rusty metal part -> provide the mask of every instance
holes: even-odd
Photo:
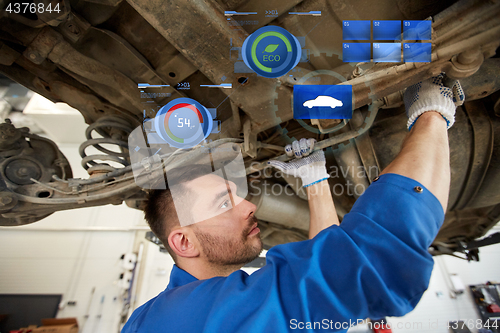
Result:
[[[480,24],[496,14],[495,7],[498,7],[498,3],[493,2],[464,0],[466,1],[459,1],[434,17],[434,22],[433,26],[436,31],[433,37],[433,43],[438,44],[442,44],[443,42],[463,33],[473,27]],[[445,29],[440,28],[445,25]],[[461,19],[465,17],[465,21]]]
[[[279,224],[274,223],[270,223],[263,221],[259,221],[258,225],[261,232],[261,237],[265,249],[268,249],[276,245],[292,242],[302,241],[308,239],[308,233],[304,230],[288,228]]]
[[[78,198],[67,198],[63,199],[54,191],[38,184],[19,187],[14,194],[18,201],[17,205],[7,212],[2,212],[0,219],[0,225],[5,226],[12,226],[26,224],[35,222],[57,211],[79,208],[98,206],[109,204],[120,204],[127,198],[140,191],[133,179],[127,182],[122,183],[120,187],[116,189],[104,186],[98,191],[94,191],[92,196],[87,197],[82,195]],[[64,189],[64,187],[59,188]]]
[[[472,7],[484,1],[481,0],[461,0],[456,2],[452,5],[434,16],[434,23],[436,27],[438,27],[449,21],[456,21],[457,17],[461,17],[461,15],[466,13],[466,12],[470,11],[471,7]]]
[[[62,24],[57,27],[57,31],[61,33],[68,40],[73,43],[77,43],[83,36],[85,36],[88,30],[91,26],[91,24],[78,15],[72,12],[68,17],[68,19]]]
[[[153,13],[154,9],[161,9],[160,4],[152,3],[144,8],[142,13],[154,27],[170,40],[184,55],[189,54],[188,59],[201,69],[204,74],[215,83],[231,66],[227,54],[221,54],[226,42],[233,36],[236,44],[237,37],[243,39],[244,33],[239,30],[233,30],[224,23],[221,15],[214,4],[209,4],[194,2],[189,7],[179,6],[175,8],[179,17],[190,15],[206,17],[210,17],[208,27],[204,25],[203,29],[209,31],[219,31],[220,40],[212,40],[208,48],[205,44],[204,52],[198,52],[201,46],[193,45],[191,35],[203,38],[192,23],[187,23],[194,20],[180,20],[185,23],[169,22],[164,18],[155,18],[161,11]],[[276,125],[276,119],[270,119],[269,114],[272,114],[272,107],[261,100],[256,99],[256,95],[264,97],[268,94],[258,92],[270,91],[268,86],[260,84],[261,78],[250,76],[247,87],[239,87],[238,91],[232,94],[230,98],[245,112],[250,115],[252,122],[252,132],[257,133]],[[401,77],[401,80],[388,80],[385,73],[380,73],[385,79],[373,85],[374,91],[367,90],[364,84],[354,87],[355,99],[355,107],[359,107],[374,99],[382,97],[394,91],[400,90],[400,85],[409,85],[429,76],[444,68],[433,68],[430,73],[422,71],[413,72],[407,77]],[[284,112],[280,119],[284,121],[291,119],[291,112]],[[256,79],[260,82],[257,85],[261,88],[248,89]],[[141,5],[131,2],[135,9]],[[291,91],[284,91],[285,95],[291,95]],[[214,56],[218,58],[217,62],[212,61]],[[239,98],[240,92],[244,92],[243,97]],[[252,100],[248,100],[248,96],[253,96]],[[265,80],[268,85],[272,80]],[[404,67],[403,72],[409,69]],[[353,85],[355,82],[348,81]],[[182,31],[180,35],[177,30]],[[183,32],[191,31],[189,34]],[[208,11],[203,12],[204,8]],[[259,116],[252,117],[255,114]]]
[[[500,118],[492,115],[491,120],[493,129],[494,137],[492,144],[493,150],[487,170],[481,185],[474,198],[473,197],[468,205],[470,207],[482,207],[497,204],[500,200],[500,182],[500,172],[498,171],[500,168],[500,156],[498,147],[500,147]],[[485,135],[481,134],[483,138],[482,142],[477,143],[479,144],[486,145],[487,141],[483,139]],[[477,109],[481,110],[481,106],[476,106]]]
[[[128,0],[129,4],[138,12],[163,36],[173,45],[211,81],[219,83],[222,76],[229,78],[228,83],[232,83],[234,89],[222,89],[224,93],[230,95],[230,99],[245,112],[256,126],[266,129],[278,125],[273,113],[273,104],[268,97],[270,91],[274,91],[278,81],[261,77],[254,74],[249,75],[248,84],[242,87],[233,71],[233,63],[229,57],[227,50],[232,39],[234,47],[241,47],[248,34],[240,29],[234,29],[228,25],[221,8],[214,2],[197,0],[187,2],[178,0],[170,2],[166,8],[164,1],[156,0],[146,2],[133,0]],[[174,21],[162,13],[167,9],[170,17],[177,17]],[[199,43],[200,39],[207,43]],[[291,91],[287,94],[291,99]]]
[[[101,63],[122,73],[135,82],[147,82],[152,85],[159,84],[167,84],[166,79],[162,77],[154,70],[149,62],[134,48],[124,39],[113,32],[108,30],[91,27],[86,31],[85,36],[81,39],[76,47],[78,51],[87,56],[101,62]],[[185,97],[186,95],[180,91],[176,90],[174,86],[163,88],[162,92],[174,94],[174,97]],[[118,57],[121,61],[119,62],[115,61]]]
[[[29,210],[25,210],[25,218],[18,213],[16,217],[5,217],[11,212],[19,208],[19,192],[23,187],[30,186],[37,182],[49,182],[54,175],[64,179],[68,177],[72,177],[72,172],[68,161],[53,142],[49,140],[30,133],[27,128],[16,129],[7,118],[7,123],[0,124],[0,225],[21,224],[26,221],[33,222],[48,215],[48,213],[44,213],[40,215],[35,214]],[[32,193],[40,197],[50,196],[50,192],[43,190]]]
[[[432,55],[432,59],[448,59],[453,56],[463,52],[469,52],[469,50],[491,42],[492,40],[497,40],[500,33],[500,25],[497,25],[486,31],[482,31],[477,34],[466,39],[463,39],[453,44],[445,46],[436,50]],[[471,67],[476,67],[475,64]]]
[[[130,123],[123,119],[118,117],[102,117],[87,128],[86,133],[87,140],[80,145],[79,151],[82,158],[82,166],[92,175],[96,173],[106,173],[116,170],[116,167],[105,163],[98,163],[97,160],[114,162],[116,164],[120,164],[125,167],[130,165],[127,136],[132,132],[133,128]],[[84,150],[91,146],[105,154],[94,154],[87,156]],[[114,151],[103,147],[102,144],[118,146],[121,152]],[[93,138],[92,133],[95,132],[100,134],[103,138]]]
[[[249,156],[255,158],[257,155],[257,134],[256,132],[252,130],[252,124],[251,120],[247,118],[244,123],[243,125],[244,143],[244,152]]]
[[[222,130],[219,136],[220,138],[233,137],[240,137],[242,130],[242,126],[239,108],[235,103],[231,101],[231,117],[222,123],[221,128]]]
[[[493,145],[494,135],[492,123],[488,116],[484,106],[480,101],[466,102],[464,108],[472,127],[473,138],[472,139],[472,158],[467,173],[467,178],[463,187],[460,192],[461,194],[455,205],[450,208],[450,210],[457,210],[465,208],[474,198],[483,182],[486,172],[488,169],[493,151]]]
[[[309,230],[309,211],[308,202],[296,196],[293,190],[280,184],[265,180],[263,181],[255,180],[249,183],[249,194],[247,198],[250,202],[254,203],[257,207],[254,215],[259,219],[274,223],[281,224],[285,226],[305,230]]]
[[[327,134],[331,132],[332,131],[338,131],[336,130],[343,127],[347,124],[347,120],[333,119],[311,119],[311,124],[317,126],[321,134]],[[340,125],[338,124],[343,123]],[[339,127],[336,126],[339,125]]]
[[[437,74],[443,71],[448,73],[452,78],[462,78],[473,74],[479,67],[482,62],[482,55],[473,49],[499,39],[500,33],[500,25],[495,25],[488,29],[488,27],[478,30],[476,35],[457,41],[452,44],[445,45],[433,51],[432,56],[433,62],[429,64],[407,63],[383,70],[366,74],[339,84],[348,84],[353,85],[354,101],[355,107],[359,107],[368,103],[369,99],[376,99],[398,91],[397,87],[406,86],[410,85],[411,78],[416,79],[415,83],[421,80]],[[464,52],[467,54],[461,56],[462,61],[470,59],[476,59],[469,63],[461,63],[455,59],[452,61],[444,61]],[[372,90],[368,90],[359,83],[371,81]],[[491,6],[491,11],[500,13],[498,6]],[[442,24],[438,29],[446,30],[446,24]],[[466,15],[474,16],[476,12],[472,11]],[[466,18],[461,18],[461,21],[466,21]],[[474,58],[470,55],[477,55]]]
[[[494,226],[495,226],[500,218],[500,205],[495,205],[482,208],[472,208],[450,212],[451,213],[446,214],[443,226],[440,230],[436,238],[437,241],[449,242],[453,244],[453,240],[458,241],[466,241],[478,238],[482,236]]]
[[[480,68],[475,74],[459,80],[465,93],[466,99],[468,101],[472,101],[477,99],[486,97],[499,90],[500,90],[500,58],[492,58],[484,61]]]
[[[252,20],[256,20],[260,23],[257,25],[248,25],[242,27],[249,33],[251,33],[258,29],[259,27],[267,25],[278,17],[288,13],[294,7],[301,4],[304,0],[291,0],[287,1],[273,0],[254,0],[241,3],[234,11],[241,12],[253,12],[255,8],[262,8],[258,10],[256,15],[252,15]],[[303,11],[300,9],[295,9],[292,11]]]
[[[384,104],[381,108],[385,109],[388,108],[395,108],[400,106],[403,105],[404,101],[404,94],[405,90],[401,90],[399,91],[388,95],[383,98]]]
[[[133,105],[139,114],[142,112],[142,104],[138,93],[136,84],[126,76],[115,70],[113,70],[97,61],[85,56],[78,52],[66,42],[60,42],[54,46],[48,57],[53,62],[67,69],[70,73],[74,73],[75,78],[85,84],[92,82],[96,83],[92,86],[103,86],[109,89],[95,91],[101,94],[107,93],[105,97],[110,101],[122,107],[129,109],[128,104]]]
[[[14,25],[7,25],[1,28],[22,40],[28,46],[23,54],[31,62],[40,65],[46,58],[57,64],[69,74],[79,81],[86,85],[91,86],[97,94],[101,95],[114,104],[134,112],[138,114],[142,114],[142,104],[137,89],[137,84],[123,74],[104,65],[97,61],[82,54],[76,50],[67,42],[63,39],[62,35],[57,32],[50,27],[46,27],[40,30],[29,30],[18,31]]]
[[[10,158],[9,162],[5,164],[4,169],[4,175],[8,181],[17,185],[26,185],[34,182],[30,179],[41,180],[42,174],[43,166],[35,159],[28,157],[13,157],[15,158]]]
[[[334,149],[334,156],[343,176],[346,180],[346,185],[349,189],[349,192],[353,194],[355,198],[357,198],[364,193],[364,192],[369,185],[369,181],[365,172],[360,155],[357,148],[359,142],[361,148],[362,144],[358,139],[357,143],[353,140],[361,138],[361,135],[348,141],[350,143],[338,145],[336,149]],[[361,115],[361,110],[357,109],[353,111],[352,120],[348,123],[352,131],[362,126],[365,118]],[[334,137],[334,134],[330,134],[330,137]]]
[[[174,56],[168,61],[156,68],[156,71],[162,75],[170,84],[174,85],[185,80],[186,79],[197,71],[197,68],[188,60],[181,54],[179,54]]]
[[[16,129],[10,120],[6,118],[5,123],[0,124],[0,151],[6,151],[18,148],[20,145],[20,141],[22,141],[23,132],[27,132],[30,130],[26,128]]]
[[[450,66],[446,73],[451,78],[463,78],[472,75],[478,71],[484,60],[483,52],[479,49],[474,49],[465,51],[457,55],[452,57]]]
[[[12,34],[22,39],[28,46],[24,53],[25,57],[32,62],[36,64],[41,64],[46,58],[59,65],[67,73],[86,85],[91,86],[99,95],[103,96],[114,104],[129,110],[139,115],[142,114],[142,106],[136,84],[124,75],[117,71],[109,68],[94,60],[85,56],[74,49],[70,44],[63,40],[62,36],[51,28],[47,27],[37,31],[33,31],[26,29],[19,32],[15,25],[7,25],[1,28],[8,30]],[[24,62],[24,66],[30,66]]]
[[[8,46],[1,42],[0,43],[0,64],[3,65],[10,66],[19,58],[20,54]]]
[[[86,2],[94,3],[103,5],[112,6],[117,6],[122,3],[123,0],[83,0]]]
[[[141,173],[135,177],[132,171],[132,165],[85,180],[73,179],[64,180],[64,175],[57,174],[52,175],[53,181],[48,181],[44,179],[38,180],[31,178],[32,184],[26,185],[19,185],[8,183],[3,188],[3,192],[12,193],[18,201],[17,205],[8,211],[2,213],[0,220],[0,225],[16,225],[34,222],[56,211],[68,209],[96,206],[108,204],[119,204],[132,197],[136,200],[142,201],[145,195],[137,184],[150,181],[151,177],[162,176],[164,171],[174,167],[178,167],[180,163],[187,163],[198,160],[201,154],[206,154],[200,149],[196,149],[190,152],[186,152],[182,162],[180,158],[174,163],[169,163],[171,156],[165,159],[159,168]],[[225,139],[207,143],[206,147],[214,147],[227,142],[242,141],[233,139]],[[30,143],[36,142],[36,136],[30,136]],[[143,163],[139,163],[133,167],[139,168],[144,167]],[[45,159],[51,157],[44,154]],[[54,165],[62,165],[54,162]],[[46,172],[51,171],[47,168]]]
[[[112,104],[95,95],[90,89],[63,72],[54,70],[54,65],[50,66],[46,61],[39,68],[22,56],[11,66],[0,65],[0,71],[6,76],[14,80],[33,91],[54,102],[59,102],[63,101],[81,112],[84,118],[86,123],[90,123],[105,115],[117,114],[127,119],[131,122],[140,123],[138,116],[133,114],[129,111]]]
[[[369,112],[362,125],[358,128],[332,137],[321,141],[315,144],[314,151],[326,148],[347,141],[356,137],[366,132],[372,125],[380,108],[384,103],[381,101],[376,101],[369,105]],[[246,169],[246,173],[249,174],[262,170],[268,166],[267,161],[263,162],[257,163],[251,163]],[[273,159],[281,161],[288,161],[294,158],[283,154]]]
[[[5,183],[7,189],[14,190],[23,185],[34,184],[33,180],[38,181],[49,182],[53,174],[64,179],[73,175],[68,161],[52,141],[30,133],[27,128],[16,129],[7,119],[7,123],[0,124],[0,173]]]
[[[366,132],[353,139],[358,153],[361,160],[364,171],[367,179],[370,184],[374,178],[378,176],[381,171],[377,156],[374,150],[372,142],[370,138],[369,133]]]
[[[489,96],[494,93],[500,90],[500,58],[492,58],[484,61],[479,70],[472,75],[462,78],[459,80],[464,91],[467,101],[472,101]],[[385,109],[398,107],[403,105],[403,98],[405,90],[402,90],[395,93],[388,95],[383,98],[384,104],[381,108]]]
[[[0,192],[0,213],[3,212],[8,211],[13,208],[17,204],[17,200],[14,194],[13,193],[5,192]]]
[[[59,5],[59,11],[51,10],[53,11],[45,11],[41,12],[36,9],[35,19],[31,19],[23,15],[19,14],[13,12],[9,13],[6,12],[6,17],[13,20],[17,21],[27,26],[35,28],[40,28],[48,25],[51,26],[57,26],[63,22],[67,19],[70,13],[71,9],[69,0],[58,0],[57,2],[50,0],[40,0],[36,2],[35,1],[35,5],[39,4],[43,4],[46,9],[50,3],[52,9],[57,5]]]

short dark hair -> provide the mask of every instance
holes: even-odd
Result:
[[[167,184],[167,189],[156,189],[149,192],[148,198],[144,209],[145,219],[149,225],[152,231],[156,236],[161,241],[168,252],[176,262],[176,256],[174,252],[168,244],[168,237],[173,228],[180,225],[179,219],[176,211],[172,194]],[[188,190],[186,186],[181,184],[213,172],[210,166],[199,164],[194,164],[188,166],[175,168],[167,172],[168,181],[172,183],[173,181],[185,191],[183,195],[187,194]]]

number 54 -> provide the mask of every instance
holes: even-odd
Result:
[[[188,128],[190,125],[190,119],[186,118],[178,118],[178,127],[183,127],[184,124],[187,125]],[[182,119],[186,119],[185,120],[183,124]]]

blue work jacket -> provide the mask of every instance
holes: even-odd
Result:
[[[217,333],[222,332],[285,332],[304,331],[345,332],[360,319],[404,315],[414,308],[427,288],[433,266],[433,259],[427,251],[445,218],[441,203],[424,186],[412,179],[394,174],[385,174],[369,186],[363,195],[358,198],[350,213],[346,214],[340,226],[332,226],[322,231],[314,239],[275,246],[268,251],[265,266],[250,275],[240,270],[226,277],[216,277],[206,280],[199,280],[176,266],[172,269],[169,286],[163,292],[135,310],[123,329],[122,333],[170,332],[174,333],[203,332]]]

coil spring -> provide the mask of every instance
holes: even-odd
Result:
[[[127,120],[117,117],[109,116],[100,118],[86,129],[86,136],[87,140],[80,145],[79,152],[82,158],[81,165],[86,169],[89,174],[97,173],[110,172],[116,170],[116,168],[106,163],[98,163],[97,160],[102,161],[109,161],[118,163],[125,167],[129,165],[128,141],[124,141],[133,129]],[[92,146],[105,154],[100,154],[86,155],[85,150],[88,146]],[[121,152],[116,152],[102,147],[101,144],[115,145],[121,148]],[[94,131],[104,137],[101,138],[92,138],[92,132]]]

